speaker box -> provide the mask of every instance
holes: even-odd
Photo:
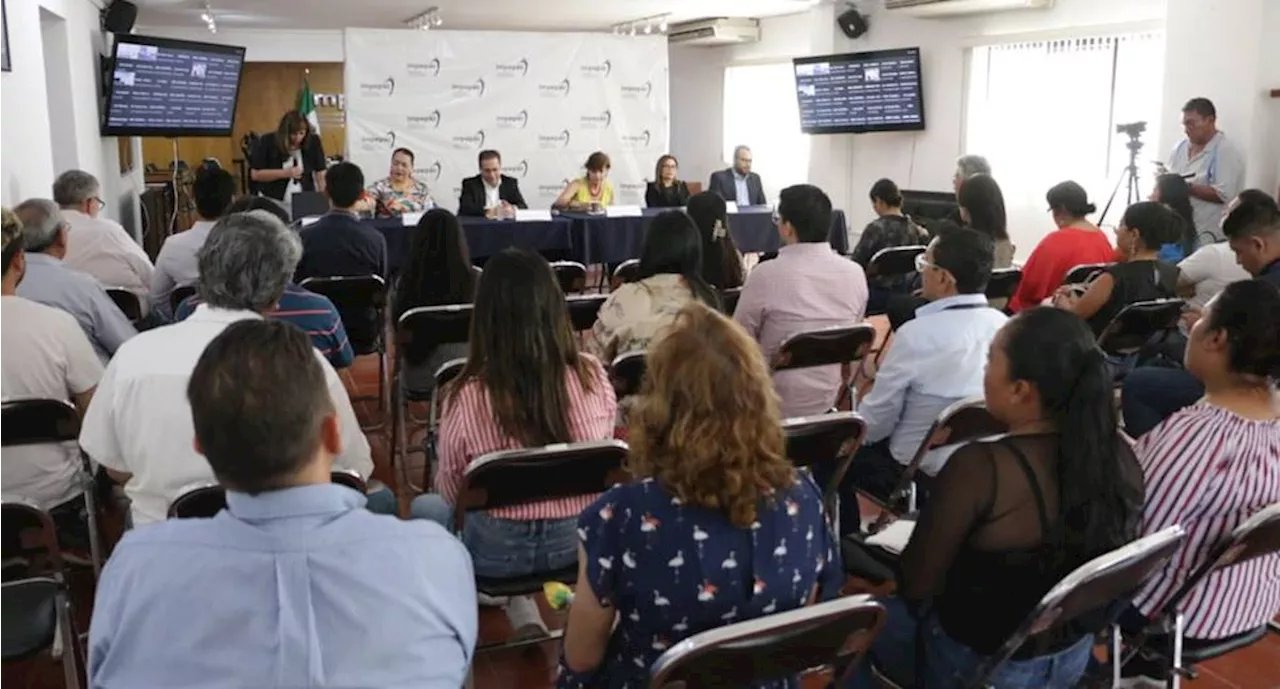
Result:
[[[115,0],[103,11],[102,18],[103,28],[114,34],[127,34],[131,32],[137,16],[137,6],[126,0]]]
[[[857,39],[864,35],[868,29],[868,23],[865,17],[854,8],[850,7],[849,9],[842,13],[837,18],[837,24],[841,31],[850,39]]]

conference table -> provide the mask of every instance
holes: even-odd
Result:
[[[578,213],[557,213],[548,220],[499,220],[471,217],[459,217],[472,260],[486,258],[513,246],[533,251],[568,256],[585,264],[617,263],[640,256],[649,220],[666,209],[644,209],[641,216],[611,217]],[[729,230],[739,250],[745,253],[778,251],[780,238],[772,220],[772,209],[768,206],[740,208],[728,217]],[[404,225],[401,218],[364,219],[364,222],[384,236],[387,242],[390,273],[398,273],[409,256],[413,227]],[[846,217],[842,211],[834,210],[828,240],[838,253],[849,254]]]

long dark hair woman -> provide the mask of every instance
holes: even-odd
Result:
[[[424,214],[413,229],[409,254],[395,293],[393,312],[396,323],[405,312],[414,308],[455,304],[468,304],[472,302],[479,278],[476,269],[471,265],[464,234],[456,216],[447,210],[436,208]],[[461,343],[448,343],[432,349],[408,346],[405,356],[409,365],[406,374],[409,388],[417,392],[430,392],[434,385],[434,371],[451,359],[466,357],[468,345]]]
[[[1008,235],[1006,209],[1002,191],[992,176],[980,174],[968,178],[963,182],[957,196],[962,219],[968,226],[991,236],[995,244],[995,268],[1006,268],[1012,265],[1015,248]]]
[[[296,110],[290,110],[281,117],[276,131],[261,135],[250,157],[250,178],[257,192],[288,204],[292,194],[300,192],[324,191],[324,176],[326,168],[326,158],[320,138],[311,128],[307,120]]]
[[[647,184],[645,196],[646,207],[659,208],[663,207],[674,208],[685,206],[691,196],[686,182],[678,178],[678,161],[673,155],[665,154],[659,157],[655,165],[654,179]]]
[[[1170,237],[1160,250],[1159,257],[1164,261],[1175,263],[1190,255],[1197,248],[1196,228],[1190,198],[1190,190],[1186,180],[1177,174],[1165,174],[1157,177],[1155,185],[1148,200],[1161,203],[1169,207],[1181,221],[1175,236]]]
[[[697,227],[702,239],[702,277],[710,285],[721,290],[741,287],[745,281],[741,255],[729,231],[726,202],[719,194],[712,192],[701,192],[688,199],[687,212]]]
[[[1118,429],[1113,407],[1111,371],[1088,326],[1075,315],[1039,306],[1010,319],[991,344],[983,391],[989,412],[1010,428],[1006,436],[965,445],[951,456],[940,473],[901,558],[897,597],[888,600],[889,620],[870,653],[879,668],[900,684],[913,675],[914,686],[953,687],[957,677],[969,679],[986,656],[992,655],[1052,586],[1075,568],[1134,539],[1141,525],[1143,477],[1133,451]],[[1085,672],[1096,633],[1107,623],[1101,611],[1037,636],[1035,645],[1001,666],[989,683],[1001,687],[1073,687]],[[852,687],[876,686],[865,669]],[[926,647],[911,652],[918,637]]]
[[[491,452],[555,444],[607,439],[612,436],[617,404],[605,369],[595,357],[579,352],[564,296],[548,263],[541,256],[519,249],[508,249],[491,258],[476,293],[466,367],[445,393],[437,453],[439,464],[432,493],[413,499],[412,516],[449,524],[468,467],[476,458]],[[473,557],[476,574],[482,577],[511,577],[570,566],[576,561],[578,542],[575,526],[578,514],[594,500],[594,495],[504,508],[469,515],[462,536]],[[518,637],[545,632],[546,627],[531,598],[512,597],[506,610]]]
[[[602,307],[586,342],[586,349],[607,362],[622,353],[646,349],[670,324],[680,310],[691,301],[699,301],[718,309],[720,302],[718,295],[702,276],[702,238],[695,224],[685,212],[674,210],[661,213],[650,222],[642,250],[637,281],[622,285],[613,292]]]

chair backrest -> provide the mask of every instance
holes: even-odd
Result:
[[[725,289],[720,291],[721,303],[721,311],[725,316],[733,317],[742,292],[742,287],[737,287]]]
[[[646,366],[646,353],[642,351],[634,351],[620,355],[614,359],[610,366],[610,377],[618,399],[639,393]]]
[[[984,437],[1002,434],[1008,431],[1007,425],[994,417],[986,407],[984,398],[979,396],[965,399],[951,404],[940,413],[901,476],[890,498],[907,490],[920,466],[930,451],[944,446],[973,441]],[[877,524],[877,528],[886,521],[887,513]]]
[[[589,330],[593,327],[596,321],[601,307],[607,299],[607,295],[569,295],[566,299],[570,317],[574,330],[579,332]]]
[[[563,293],[567,295],[585,291],[587,276],[587,267],[581,263],[574,261],[555,261],[550,264],[556,276]]]
[[[797,466],[808,467],[821,463],[834,462],[832,473],[828,485],[822,487],[829,514],[833,514],[835,493],[854,455],[861,445],[866,434],[866,421],[855,412],[834,412],[825,414],[784,420],[783,429],[786,440],[786,453],[791,462]]]
[[[56,527],[50,514],[36,505],[22,498],[5,496],[0,504],[0,527],[4,531],[0,542],[3,546],[0,556],[6,560],[11,557],[24,556],[38,551],[48,558],[48,568],[58,581],[64,581],[64,567]],[[23,546],[22,534],[29,531],[39,531],[39,544],[34,548],[27,548]]]
[[[219,484],[212,482],[200,482],[183,487],[178,494],[170,503],[168,510],[168,518],[209,518],[213,517],[226,507],[226,498],[225,489]]]
[[[465,368],[467,362],[467,358],[458,358],[447,361],[439,366],[433,375],[436,391],[442,391],[445,385],[457,378]]]
[[[920,245],[889,247],[877,252],[873,255],[868,265],[868,277],[885,277],[906,275],[916,272],[915,260],[917,256],[925,253],[928,247]]]
[[[80,432],[80,420],[74,406],[62,400],[37,398],[4,401],[0,413],[0,421],[3,425],[3,431],[0,435],[0,442],[4,447],[24,445],[54,443],[77,440]]]
[[[561,498],[595,495],[617,484],[629,481],[631,477],[622,466],[628,455],[628,445],[616,439],[581,443],[549,445],[539,448],[505,451],[486,454],[476,459],[467,467],[463,486],[455,506],[455,528],[461,530],[467,511],[492,509]]]
[[[323,192],[294,192],[290,198],[290,217],[295,220],[307,217],[323,215],[329,211],[329,200]]]
[[[182,302],[196,293],[196,287],[192,285],[188,285],[175,288],[170,296],[170,305],[173,313],[176,313]]]
[[[305,289],[328,298],[339,311],[368,308],[381,309],[385,307],[387,299],[387,290],[386,281],[379,275],[364,275],[362,276],[347,276],[315,277],[302,280],[298,285]]]
[[[471,304],[452,304],[414,308],[406,311],[399,317],[396,330],[397,357],[411,361],[420,361],[441,344],[468,342],[469,338],[473,308]]]
[[[331,472],[331,482],[335,484],[346,486],[364,495],[367,489],[366,483],[362,477],[356,472],[350,469],[334,468]]]
[[[846,363],[860,360],[868,353],[876,337],[875,328],[867,322],[849,325],[825,328],[798,333],[785,339],[774,356],[772,367],[776,371]]]
[[[851,596],[712,629],[682,640],[664,652],[651,667],[649,689],[751,686],[769,681],[786,679],[811,669],[834,665],[836,670],[834,686],[840,686],[878,635],[886,619],[886,610],[869,595]]]
[[[1009,299],[1015,294],[1022,278],[1022,269],[1017,267],[993,269],[984,295],[990,300]]]
[[[130,321],[139,321],[142,317],[141,308],[141,304],[137,295],[123,288],[119,288],[112,287],[106,289],[107,294]]]
[[[640,265],[639,259],[629,259],[616,266],[611,277],[610,283],[611,291],[616,289],[623,284],[636,281],[638,277]]]
[[[1061,284],[1065,286],[1070,285],[1077,285],[1087,283],[1108,267],[1114,263],[1092,263],[1078,265],[1072,268],[1065,274]]]
[[[1234,529],[1228,537],[1214,548],[1209,557],[1194,570],[1165,605],[1164,612],[1167,616],[1174,614],[1188,595],[1198,587],[1213,572],[1245,562],[1258,557],[1280,553],[1280,503],[1275,503],[1257,512]]]
[[[1132,303],[1123,308],[1108,324],[1098,338],[1098,345],[1105,353],[1113,355],[1122,355],[1131,353],[1140,349],[1158,334],[1176,330],[1185,305],[1181,299],[1160,299]]]
[[[1165,565],[1182,542],[1185,534],[1182,526],[1174,525],[1097,557],[1075,569],[1047,592],[996,654],[988,657],[975,674],[974,687],[985,687],[987,678],[1031,637],[1066,624],[1085,614],[1112,607],[1116,601],[1128,598],[1157,570]]]

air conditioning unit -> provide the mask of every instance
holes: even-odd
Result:
[[[885,0],[886,9],[917,17],[930,18],[1031,9],[1047,9],[1053,7],[1055,0]]]
[[[715,46],[756,42],[760,40],[760,26],[758,20],[742,18],[712,18],[692,21],[673,25],[668,33],[669,43],[696,46]]]

